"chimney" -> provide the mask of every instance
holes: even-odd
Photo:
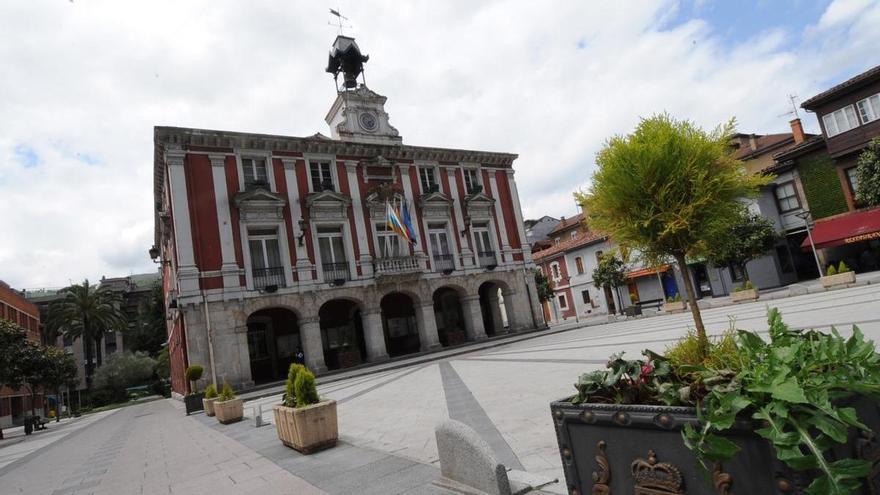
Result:
[[[791,119],[790,124],[795,144],[799,144],[805,140],[805,137],[803,129],[802,124],[799,118],[796,118],[792,120]]]
[[[756,135],[754,134],[750,134],[749,137],[749,145],[751,150],[754,151],[757,149],[756,139]]]

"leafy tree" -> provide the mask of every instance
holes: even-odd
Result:
[[[106,287],[91,285],[86,279],[82,284],[70,286],[62,290],[64,297],[50,305],[47,321],[47,326],[60,332],[70,339],[82,338],[84,351],[87,389],[91,391],[96,360],[99,367],[102,363],[101,344],[105,332],[120,330],[126,328],[126,317],[121,310],[119,296]]]
[[[689,121],[678,121],[665,113],[641,120],[633,134],[611,138],[597,155],[598,170],[593,174],[592,189],[589,193],[575,193],[576,199],[585,207],[590,225],[596,230],[604,232],[622,246],[639,251],[650,259],[672,256],[681,267],[689,302],[702,350],[708,349],[708,341],[685,258],[704,255],[710,234],[736,222],[738,199],[756,194],[759,186],[768,182],[767,177],[746,175],[743,164],[732,157],[731,136],[735,128],[733,120],[708,133]]]
[[[26,333],[24,329],[17,325],[5,319],[0,319],[0,387],[7,386],[14,389],[21,386],[24,378],[18,357],[21,353],[26,343]],[[0,428],[0,439],[3,439],[3,435],[2,428]]]
[[[157,283],[153,287],[150,298],[141,301],[137,311],[137,315],[125,331],[126,347],[134,352],[139,351],[147,352],[152,356],[158,355],[167,339],[167,331],[165,317],[164,295],[161,284]]]
[[[126,388],[146,384],[151,378],[156,368],[156,360],[141,352],[135,353],[126,352],[122,353],[115,353],[109,356],[106,364],[97,370],[95,377],[95,387],[107,390],[114,401],[122,401],[126,399]]]
[[[41,345],[30,341],[25,341],[24,345],[20,348],[16,358],[22,374],[22,381],[27,384],[30,390],[31,394],[32,415],[35,415],[36,406],[35,402],[37,389],[45,382],[51,365],[44,349]]]
[[[880,205],[880,138],[874,138],[860,155],[857,161],[856,178],[858,189],[856,193],[856,200],[860,203],[866,206],[875,206]]]
[[[749,212],[743,206],[735,223],[716,233],[708,246],[707,257],[714,265],[739,268],[744,275],[746,283],[750,280],[745,265],[750,261],[762,256],[772,249],[777,239],[773,223],[767,218]]]
[[[170,354],[167,347],[164,347],[158,354],[157,359],[156,373],[160,380],[169,380],[171,373]]]
[[[46,388],[55,392],[56,396],[60,395],[60,390],[62,386],[75,386],[78,378],[78,366],[73,356],[62,349],[54,346],[47,346],[42,349],[45,355],[47,367],[43,373],[43,386]],[[60,408],[56,412],[56,420],[60,420]]]
[[[543,303],[553,298],[553,291],[547,278],[541,269],[535,269],[535,275],[534,273],[537,294],[538,300]]]
[[[611,252],[603,255],[600,259],[597,267],[592,274],[594,284],[597,288],[612,289],[618,294],[618,299],[621,299],[617,289],[626,282],[626,265],[622,258],[615,253]],[[619,310],[623,310],[622,306]]]

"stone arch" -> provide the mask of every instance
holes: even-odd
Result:
[[[362,315],[364,308],[363,304],[355,298],[337,297],[323,303],[318,310],[318,320],[321,336],[325,366],[330,370],[348,368],[363,363],[367,358],[367,353]]]
[[[389,291],[382,296],[379,303],[383,330],[387,352],[391,357],[418,352],[421,348],[421,342],[417,317],[418,296],[410,291]]]
[[[504,303],[504,297],[513,293],[509,285],[506,281],[498,279],[492,279],[483,282],[478,288],[479,302],[482,314],[484,329],[488,336],[498,335],[506,332],[510,326],[510,322],[508,317],[509,313]]]
[[[249,314],[246,321],[248,353],[252,380],[257,384],[281,380],[285,378],[290,364],[297,360],[297,355],[302,352],[302,338],[300,330],[300,319],[296,311],[287,307],[269,306],[254,311]]]
[[[452,285],[445,285],[436,289],[432,294],[434,314],[440,343],[445,347],[465,343],[467,326],[462,300],[467,295],[463,287]]]

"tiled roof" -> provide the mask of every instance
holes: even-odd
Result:
[[[773,159],[778,162],[780,162],[796,157],[820,145],[825,141],[824,136],[820,135],[814,135],[802,142],[790,148],[781,151],[773,155]],[[764,170],[766,171],[770,171],[779,167],[783,164],[781,163],[777,163],[777,164]]]
[[[548,234],[548,236],[552,236],[553,234],[561,232],[580,222],[584,219],[584,214],[580,213],[572,217],[561,220]]]
[[[858,85],[869,82],[875,79],[880,80],[880,65],[878,65],[823,92],[803,102],[800,107],[808,110],[812,110],[817,106],[833,98],[845,90]]]
[[[559,253],[564,252],[600,241],[606,239],[606,235],[599,233],[591,232],[573,239],[567,240],[551,247],[534,253],[534,260],[537,261],[553,256]]]
[[[755,135],[756,150],[752,150],[750,145],[748,136],[744,134],[743,143],[734,155],[734,158],[738,160],[744,160],[750,157],[763,154],[782,145],[789,140],[793,141],[793,137],[791,133],[780,133],[782,134]]]

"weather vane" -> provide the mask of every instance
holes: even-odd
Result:
[[[338,34],[342,35],[345,28],[354,28],[349,21],[349,19],[341,14],[340,9],[329,9],[330,14],[336,17],[336,21],[328,21],[328,25],[336,26],[338,29]]]

